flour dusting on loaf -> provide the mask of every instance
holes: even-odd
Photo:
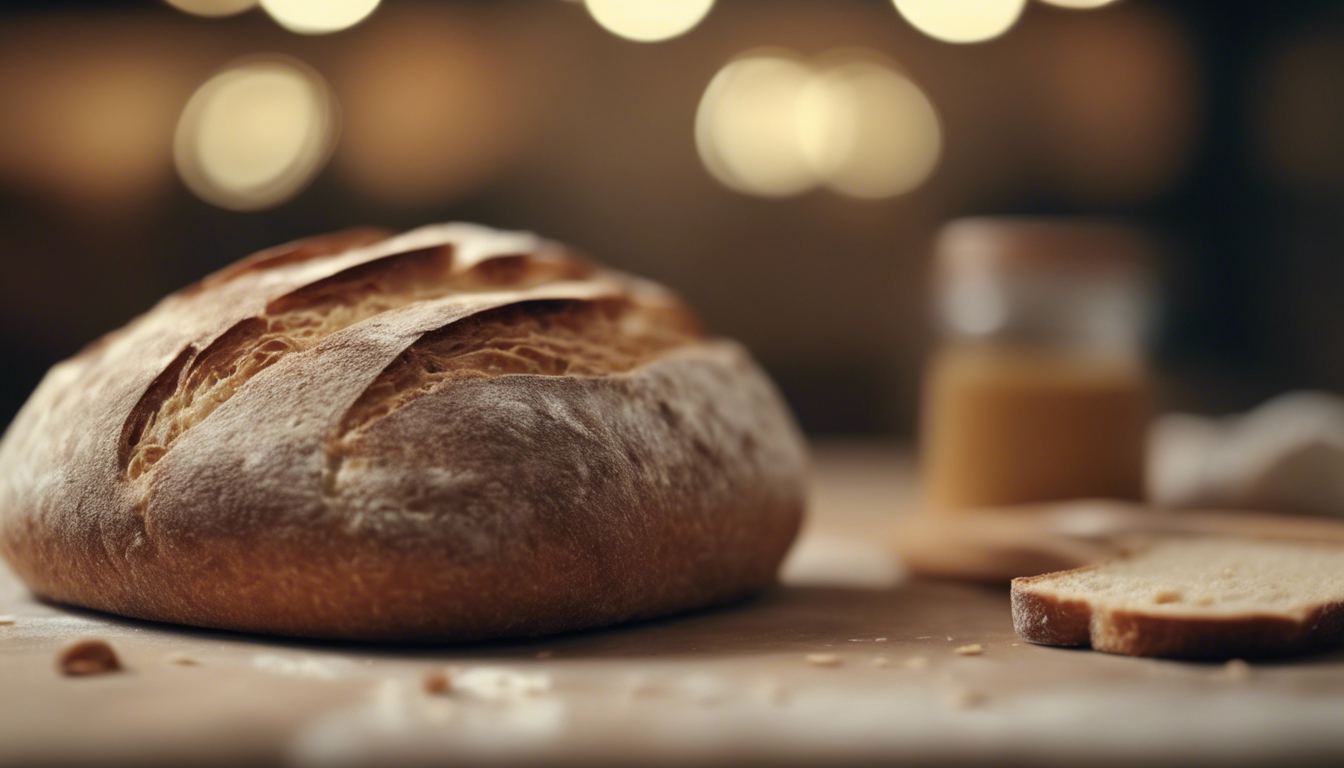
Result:
[[[692,312],[666,288],[591,264],[562,246],[530,236],[453,223],[394,236],[368,229],[315,238],[257,254],[190,286],[50,371],[0,443],[0,552],[35,591],[47,598],[138,617],[244,630],[331,637],[460,640],[551,632],[672,612],[739,597],[769,585],[796,532],[803,507],[806,456],[802,441],[774,387],[739,345],[707,337]]]

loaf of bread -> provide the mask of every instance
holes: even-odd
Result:
[[[739,598],[768,586],[796,534],[805,503],[805,443],[772,384],[738,344],[707,338],[690,310],[665,288],[593,265],[552,242],[455,223],[392,236],[380,231],[351,231],[292,243],[251,256],[163,300],[152,310],[51,369],[0,443],[0,553],[37,594],[47,599],[134,617],[227,629],[331,638],[455,641],[548,633],[676,612]]]
[[[1194,537],[1150,541],[1129,554],[1106,563],[1050,574],[1012,580],[1012,612],[1015,631],[1027,641],[1048,645],[1083,646],[1118,654],[1183,658],[1220,659],[1277,656],[1320,650],[1344,644],[1344,545],[1229,537]]]

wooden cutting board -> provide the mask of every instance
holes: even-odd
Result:
[[[1344,519],[1234,510],[1174,510],[1102,500],[1083,500],[1063,503],[959,511],[949,514],[913,512],[900,516],[890,532],[893,549],[911,571],[927,577],[1006,584],[1013,578],[1069,569],[1108,559],[1149,539],[1191,536],[1230,536],[1344,544]]]
[[[1344,753],[1344,653],[1252,667],[1248,676],[1223,666],[1160,661],[1033,646],[1020,642],[1011,631],[1007,594],[1003,588],[910,579],[891,555],[886,536],[911,502],[910,464],[895,446],[839,445],[819,449],[815,512],[777,590],[745,604],[654,622],[519,643],[433,648],[310,642],[144,623],[34,602],[8,572],[0,573],[0,611],[14,620],[0,627],[0,764],[378,764],[700,764],[935,762],[962,764],[1262,764],[1271,760],[1326,762]],[[99,677],[63,678],[52,663],[61,645],[81,637],[101,637],[115,646],[127,670]],[[425,675],[455,667],[453,691],[427,693]],[[962,656],[956,649],[974,644],[983,652]]]

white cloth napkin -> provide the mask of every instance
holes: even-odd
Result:
[[[1161,506],[1220,507],[1344,515],[1344,398],[1321,392],[1294,392],[1275,398],[1245,415],[1211,418],[1182,414],[1165,415],[1155,421],[1150,434],[1149,494],[1152,502]]]

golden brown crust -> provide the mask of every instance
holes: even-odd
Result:
[[[805,458],[801,438],[773,387],[739,346],[704,339],[693,316],[666,290],[593,266],[532,237],[448,224],[389,239],[345,234],[260,254],[167,298],[150,312],[50,372],[0,443],[0,552],[36,592],[51,599],[139,617],[234,629],[344,638],[460,640],[551,632],[682,610],[734,598],[768,585],[796,532],[803,507]]]

